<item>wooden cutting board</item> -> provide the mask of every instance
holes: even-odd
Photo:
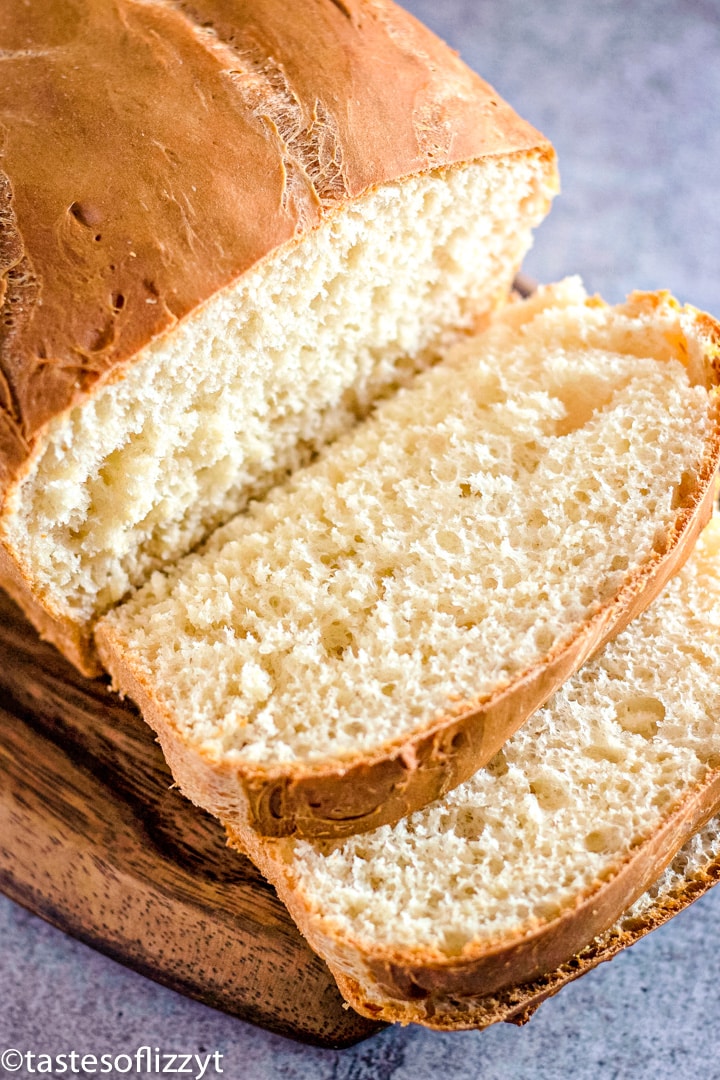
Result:
[[[162,984],[240,1018],[297,1039],[329,1047],[349,1046],[383,1027],[346,1009],[328,969],[306,944],[274,892],[248,860],[226,849],[220,824],[192,806],[175,789],[158,745],[135,709],[111,694],[104,680],[85,680],[51,647],[43,643],[10,600],[0,590],[0,889],[14,900],[66,932]]]

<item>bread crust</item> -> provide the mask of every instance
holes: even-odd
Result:
[[[629,577],[622,589],[566,642],[556,645],[544,658],[500,690],[482,700],[458,702],[456,708],[408,736],[384,743],[372,753],[358,753],[353,757],[316,763],[294,762],[280,765],[234,764],[188,744],[154,693],[152,682],[134,664],[115,637],[111,626],[101,622],[95,634],[99,655],[120,691],[132,697],[156,732],[170,766],[184,794],[240,831],[252,830],[266,837],[338,838],[392,823],[438,799],[474,774],[505,742],[585,661],[643,611],[687,559],[711,515],[720,453],[720,402],[717,391],[719,326],[703,314],[689,312],[699,339],[677,348],[698,379],[703,377],[710,389],[713,432],[693,488],[679,492],[676,521],[662,551],[655,551],[642,568]],[[666,293],[631,296],[625,310],[650,312],[670,302]]]
[[[148,345],[284,245],[296,243],[328,215],[379,185],[417,173],[492,156],[537,151],[547,159],[549,184],[555,170],[553,148],[443,43],[390,0],[327,0],[289,5],[283,0],[159,0],[153,4],[132,0],[43,0],[42,5],[7,0],[0,12],[0,120],[4,131],[0,190],[0,505],[11,515],[13,493],[42,448],[48,424],[124,373]],[[90,675],[98,670],[89,640],[83,641],[47,604],[6,544],[0,577],[37,626]]]
[[[626,910],[656,881],[685,842],[720,810],[720,769],[713,769],[706,779],[678,802],[657,831],[643,840],[614,868],[609,877],[578,897],[575,905],[553,920],[520,929],[517,934],[498,941],[470,942],[459,957],[447,958],[436,950],[396,948],[340,937],[307,900],[292,870],[292,843],[285,840],[266,840],[249,831],[227,827],[229,845],[249,856],[273,885],[309,943],[328,964],[345,999],[362,1015],[391,1022],[416,1023],[441,1030],[481,1028],[500,1021],[524,1023],[538,1006],[567,983],[639,939],[693,901],[720,878],[720,861],[711,864],[678,895],[660,900],[630,927],[614,926]]]

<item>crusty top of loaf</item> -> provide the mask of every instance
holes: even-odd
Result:
[[[0,8],[0,122],[3,132],[0,173],[0,491],[21,471],[45,425],[109,378],[142,347],[278,247],[316,225],[325,213],[376,185],[434,167],[539,147],[551,155],[551,147],[438,39],[389,0],[193,0],[43,0],[43,4],[8,0]]]

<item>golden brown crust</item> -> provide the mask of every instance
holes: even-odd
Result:
[[[37,454],[48,422],[121,374],[148,344],[279,247],[298,238],[348,201],[383,183],[426,170],[485,157],[537,149],[553,162],[553,149],[446,46],[390,0],[322,0],[292,5],[283,0],[62,0],[32,4],[9,0],[0,7],[0,124],[4,133],[0,155],[0,504]],[[68,634],[19,572],[0,573],[34,622],[64,649]],[[67,650],[87,671],[96,664],[86,643],[78,643]]]
[[[408,950],[343,938],[324,927],[322,915],[308,904],[292,870],[292,841],[263,839],[250,831],[228,827],[228,843],[250,857],[277,890],[307,941],[327,962],[345,999],[363,1015],[392,1022],[414,1023],[445,1030],[484,1027],[504,1019],[524,1023],[543,1000],[588,969],[609,958],[687,905],[720,878],[720,864],[711,864],[679,895],[662,900],[632,925],[613,927],[631,904],[654,883],[684,843],[720,810],[720,769],[715,769],[675,807],[660,828],[632,851],[609,878],[578,898],[575,906],[549,922],[504,940],[470,943],[459,957],[441,959],[438,953],[428,949]]]
[[[230,766],[224,758],[215,759],[190,745],[157,700],[151,681],[135,669],[132,656],[126,656],[111,627],[101,623],[96,633],[97,650],[115,685],[138,704],[146,720],[156,731],[176,780],[187,797],[240,830],[249,829],[267,837],[342,837],[392,823],[438,799],[464,781],[489,760],[522,723],[595,652],[640,614],[686,561],[712,512],[715,476],[720,458],[720,401],[713,390],[714,432],[694,488],[682,493],[675,524],[662,552],[657,551],[626,583],[619,593],[584,624],[571,640],[555,647],[544,659],[485,700],[463,706],[410,735],[348,760],[265,766],[242,763]]]

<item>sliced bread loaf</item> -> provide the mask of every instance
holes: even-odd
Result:
[[[136,700],[157,733],[177,781],[190,798],[241,829],[272,835],[338,836],[368,830],[426,805],[471,776],[587,657],[642,610],[687,556],[709,514],[718,454],[716,323],[662,295],[637,294],[617,309],[587,298],[579,282],[571,280],[506,309],[485,334],[466,343],[287,483],[215,534],[203,552],[189,557],[100,621],[96,635],[100,653],[117,686]]]
[[[623,916],[623,912],[655,881],[679,849],[720,808],[720,520],[709,525],[693,557],[652,606],[578,673],[513,737],[486,768],[443,800],[395,825],[341,841],[260,840],[251,830],[229,829],[231,843],[247,852],[274,884],[312,946],[327,960],[350,1004],[367,1015],[444,1027],[480,1026],[510,1016],[641,932],[718,876],[718,821],[693,841],[659,886]],[[618,925],[594,943],[618,918]]]
[[[552,148],[443,44],[389,0],[295,3],[284,0],[196,0],[184,2],[5,0],[0,11],[0,124],[3,133],[0,190],[0,579],[41,630],[88,674],[100,670],[92,645],[92,622],[159,566],[172,562],[367,410],[374,399],[435,358],[439,348],[480,321],[502,300],[558,185]]]

